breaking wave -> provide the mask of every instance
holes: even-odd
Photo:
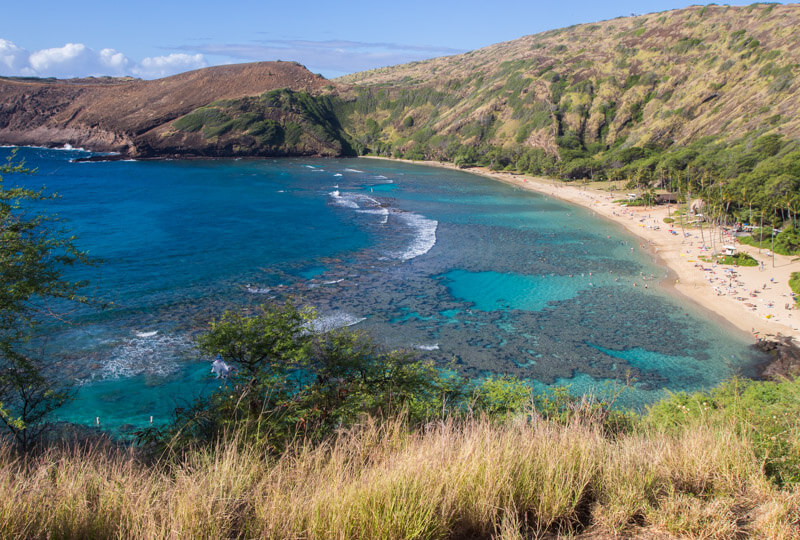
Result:
[[[394,255],[402,260],[409,260],[424,254],[431,250],[436,243],[436,233],[438,226],[438,221],[413,213],[398,213],[397,215],[406,221],[409,226],[415,230],[415,235],[413,240],[409,246],[403,251]]]
[[[335,204],[348,208],[357,209],[360,207],[355,200],[350,196],[342,196],[339,190],[335,190],[329,193]]]
[[[342,194],[338,189],[329,193],[334,203],[340,206],[356,210],[361,213],[378,215],[382,217],[381,224],[387,224],[390,213],[403,221],[414,233],[414,237],[410,245],[401,251],[389,254],[393,257],[403,260],[408,260],[427,253],[436,244],[436,233],[438,226],[438,221],[430,219],[416,213],[391,210],[377,200],[364,194],[348,192]]]
[[[382,216],[382,225],[388,221],[389,209],[383,206],[380,202],[373,198],[362,194],[354,193],[347,193],[343,194],[337,190],[329,194],[333,199],[335,204],[348,208],[354,209],[361,213],[378,215]]]

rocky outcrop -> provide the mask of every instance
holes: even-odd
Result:
[[[758,341],[752,346],[762,352],[766,353],[770,356],[770,360],[762,367],[760,374],[760,378],[770,380],[780,380],[789,377],[797,377],[800,373],[800,348],[791,338],[778,335],[777,337],[770,339]]]

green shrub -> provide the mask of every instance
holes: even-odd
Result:
[[[735,378],[710,391],[692,394],[678,393],[652,406],[644,418],[646,424],[661,429],[673,430],[699,422],[718,425],[731,425],[740,433],[752,440],[757,454],[763,460],[765,473],[780,485],[800,482],[800,425],[796,422],[800,412],[800,380],[777,382],[755,381]]]
[[[284,141],[284,133],[283,129],[278,122],[269,119],[253,123],[250,127],[248,134],[255,136],[263,146],[280,146]]]
[[[764,249],[774,249],[775,253],[789,256],[800,255],[800,229],[789,227],[774,236],[774,242],[771,236],[773,232],[771,228],[757,229],[753,230],[750,236],[746,236],[739,239],[741,243]]]
[[[744,266],[758,266],[758,262],[753,258],[749,255],[744,253],[739,253],[735,256],[731,256],[727,255],[717,258],[717,263],[725,265]]]
[[[218,108],[213,108],[202,107],[178,119],[173,123],[173,127],[179,131],[190,132],[198,132],[206,126],[218,126],[227,122],[231,119]]]

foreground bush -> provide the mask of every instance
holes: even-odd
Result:
[[[642,534],[650,538],[665,535],[720,538],[797,538],[800,533],[800,490],[796,487],[779,488],[766,477],[752,439],[729,422],[715,422],[698,417],[667,429],[651,427],[609,437],[596,420],[557,422],[533,414],[501,422],[480,418],[438,421],[413,430],[402,417],[386,422],[367,420],[320,445],[299,443],[276,459],[232,438],[215,446],[187,452],[181,461],[142,465],[130,452],[99,449],[53,450],[35,458],[17,459],[6,449],[0,453],[0,538],[196,537],[201,538],[520,538],[556,534]]]
[[[707,422],[716,425],[726,425],[749,440],[765,474],[776,484],[800,484],[800,379],[780,382],[757,381],[735,378],[709,391],[691,394],[679,393],[654,405],[642,421],[651,428],[676,432],[699,422]]]
[[[340,430],[356,425],[365,417],[393,418],[402,412],[410,425],[415,427],[437,419],[462,418],[476,413],[498,420],[517,414],[531,403],[542,416],[566,421],[575,416],[575,399],[562,387],[532,398],[530,386],[521,380],[506,376],[472,380],[417,357],[413,352],[384,350],[365,334],[344,329],[327,332],[316,332],[313,312],[287,304],[261,306],[251,313],[227,312],[198,341],[199,347],[209,356],[218,358],[216,365],[224,366],[227,377],[219,380],[216,390],[195,402],[191,408],[177,410],[175,421],[165,428],[149,428],[138,433],[139,442],[147,442],[149,447],[179,454],[186,448],[211,445],[234,432],[241,443],[253,445],[276,456],[297,440],[321,442]],[[584,404],[582,415],[600,415],[607,430],[617,431],[628,426],[627,414],[611,411],[607,402],[593,400]]]

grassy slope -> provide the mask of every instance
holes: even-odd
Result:
[[[609,146],[624,138],[627,144],[687,142],[709,134],[735,140],[747,134],[777,132],[789,139],[800,137],[800,82],[796,78],[800,61],[800,5],[758,5],[743,7],[697,7],[553,30],[459,55],[343,76],[338,82],[354,85],[361,97],[349,116],[348,129],[360,136],[374,134],[365,141],[369,147],[377,139],[408,149],[418,140],[429,137],[424,130],[468,144],[522,145],[540,147],[555,153],[557,136],[574,133],[586,146],[599,141]],[[412,128],[402,122],[413,117]]]
[[[797,538],[800,533],[800,492],[794,483],[782,483],[779,470],[795,476],[798,469],[800,383],[747,383],[736,381],[712,393],[675,397],[658,405],[631,430],[609,434],[597,417],[577,417],[559,423],[533,415],[494,421],[478,419],[439,422],[420,430],[409,430],[401,421],[367,422],[322,446],[299,446],[275,461],[232,440],[213,449],[190,452],[179,464],[144,465],[125,453],[53,451],[21,463],[6,451],[0,453],[0,536],[7,538],[58,537],[142,537],[395,538],[532,538],[545,534],[588,534],[606,537],[621,533],[650,538],[674,535],[709,538]]]

